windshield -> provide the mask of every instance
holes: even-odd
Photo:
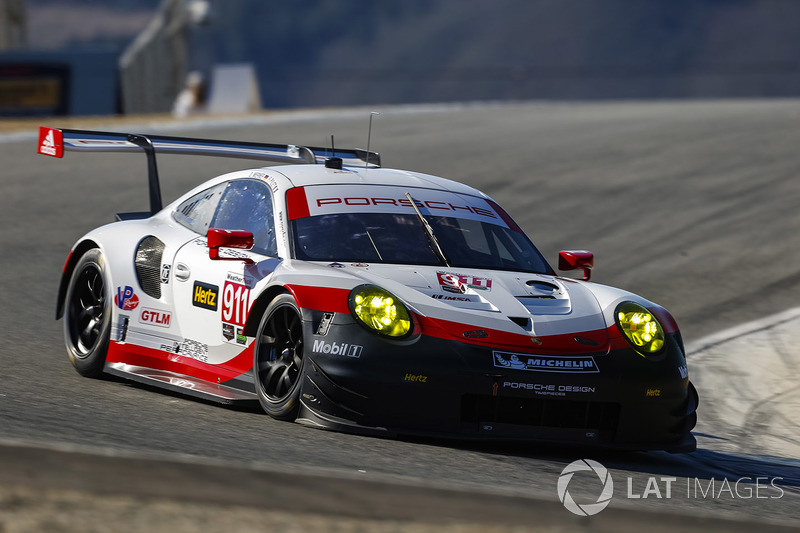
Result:
[[[328,214],[299,218],[292,221],[295,258],[313,261],[390,263],[401,264],[442,265],[418,217],[413,212],[408,214],[392,213],[348,213]],[[550,274],[550,268],[539,252],[523,233],[495,224],[472,219],[425,215],[450,265],[454,267],[484,268]]]

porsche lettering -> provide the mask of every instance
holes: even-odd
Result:
[[[316,199],[316,206],[320,207],[338,204],[348,206],[377,206],[412,207],[412,202],[406,198],[362,197],[328,197]],[[413,200],[417,207],[441,211],[450,211],[454,213],[465,212],[492,218],[497,218],[494,212],[488,209],[469,205],[459,205],[444,201],[426,200],[428,201]]]
[[[551,384],[534,383],[512,382],[504,381],[503,384],[503,388],[530,390],[540,392],[555,392],[594,393],[597,387],[587,386],[559,385]]]

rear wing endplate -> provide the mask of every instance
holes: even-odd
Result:
[[[40,127],[37,149],[38,154],[61,158],[65,151],[111,152],[143,152],[147,155],[150,196],[150,213],[154,214],[162,209],[162,205],[155,153],[211,156],[258,160],[291,164],[322,164],[329,158],[341,158],[343,166],[381,167],[379,153],[358,149],[330,149],[304,146],[202,139],[153,135],[149,135]]]

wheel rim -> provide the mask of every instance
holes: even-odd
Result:
[[[82,358],[88,356],[96,346],[101,336],[106,317],[105,304],[105,290],[102,272],[96,265],[86,265],[80,273],[75,283],[68,309],[71,340],[77,356]]]
[[[273,401],[280,401],[289,397],[299,378],[302,365],[303,349],[302,322],[293,307],[288,305],[284,305],[275,309],[267,320],[259,338],[257,362],[257,369],[259,385],[266,396]]]

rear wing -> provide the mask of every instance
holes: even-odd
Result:
[[[109,152],[144,152],[148,160],[148,175],[150,199],[150,214],[154,214],[162,209],[161,193],[155,157],[155,153],[213,156],[266,161],[291,164],[323,164],[329,159],[340,159],[344,167],[362,166],[372,168],[380,167],[380,157],[379,153],[358,149],[331,149],[293,145],[273,144],[163,136],[40,127],[37,149],[38,154],[61,158],[66,151]]]

